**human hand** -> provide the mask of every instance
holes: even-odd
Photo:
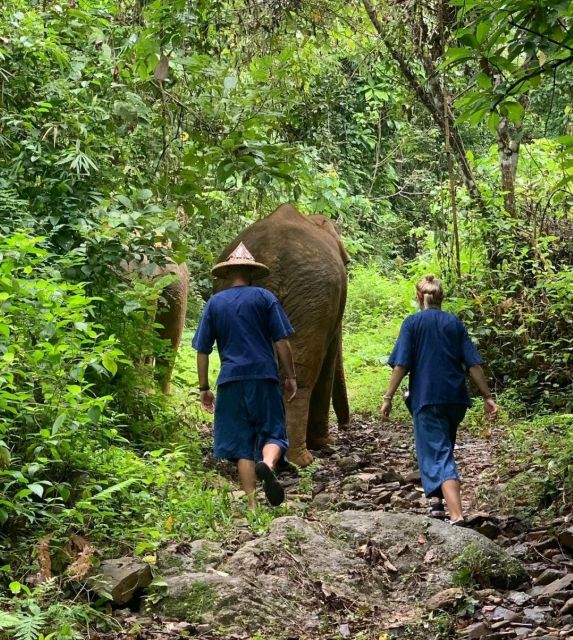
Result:
[[[214,402],[215,398],[212,390],[200,391],[200,399],[203,409],[210,414],[214,414]]]
[[[489,420],[493,421],[496,420],[498,408],[492,397],[487,397],[489,398],[484,398],[484,410]]]
[[[290,403],[296,395],[297,391],[297,383],[295,378],[287,378],[285,381],[284,390],[286,398],[286,402]]]
[[[381,407],[381,415],[383,420],[385,421],[389,420],[390,415],[392,408],[392,400],[390,399],[384,399],[383,403]]]

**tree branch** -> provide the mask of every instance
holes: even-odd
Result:
[[[494,111],[504,99],[513,94],[513,91],[528,80],[548,72],[549,70],[554,71],[564,64],[573,63],[573,54],[565,58],[551,63],[547,66],[539,67],[522,77],[517,79],[510,84],[501,96],[498,97],[490,109],[490,111]]]

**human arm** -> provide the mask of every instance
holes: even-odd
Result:
[[[477,386],[484,400],[484,410],[490,420],[494,420],[497,416],[497,407],[494,401],[486,379],[485,374],[481,365],[477,364],[469,368],[469,374]]]
[[[275,342],[276,351],[282,370],[286,372],[285,387],[286,401],[290,403],[297,393],[297,385],[292,351],[289,340],[286,337]]]
[[[383,399],[383,403],[381,409],[381,414],[383,419],[387,420],[390,415],[392,407],[392,399],[401,382],[408,372],[408,368],[401,365],[396,365],[393,369],[388,387]]]
[[[494,420],[497,415],[497,407],[493,399],[482,367],[483,361],[471,339],[465,326],[460,320],[462,343],[462,352],[463,362],[472,379],[475,383],[484,399],[484,411],[490,420]]]
[[[208,376],[209,362],[209,355],[205,353],[199,352],[197,354],[197,369],[199,381],[200,397],[201,403],[204,409],[209,413],[214,413],[214,395],[209,386]]]
[[[388,364],[393,368],[388,388],[383,400],[381,411],[382,418],[386,420],[389,418],[392,407],[392,398],[398,387],[413,365],[414,359],[414,354],[412,331],[410,325],[410,320],[406,319],[402,324],[399,334],[391,354],[388,360]]]

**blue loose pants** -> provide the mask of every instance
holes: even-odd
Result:
[[[251,460],[261,460],[264,445],[271,444],[278,445],[283,453],[288,449],[288,441],[286,431],[284,401],[279,383],[273,380],[261,379],[229,382],[218,386],[215,407],[214,432],[214,457],[232,460],[244,459]]]
[[[436,497],[443,498],[441,486],[446,480],[459,480],[454,454],[454,449],[458,427],[465,415],[467,407],[459,404],[437,404],[424,406],[415,413],[413,417],[416,452],[422,483],[426,497]]]

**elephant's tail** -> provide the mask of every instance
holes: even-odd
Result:
[[[332,397],[332,402],[339,426],[345,427],[349,425],[350,421],[350,411],[346,384],[344,372],[342,346],[342,341],[340,338],[337,352]]]

